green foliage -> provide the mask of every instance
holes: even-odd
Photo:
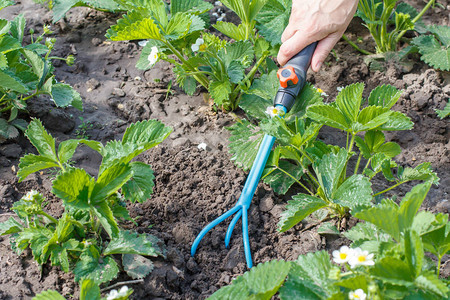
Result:
[[[111,141],[104,146],[98,142],[86,140],[69,140],[61,142],[57,148],[55,139],[47,133],[38,119],[32,119],[26,131],[26,135],[37,151],[39,155],[29,154],[21,158],[18,175],[20,181],[25,179],[30,174],[49,168],[58,168],[58,173],[52,185],[52,193],[63,202],[64,214],[58,219],[45,212],[45,198],[33,190],[14,204],[12,208],[22,222],[12,218],[0,224],[0,235],[14,234],[15,248],[22,250],[30,248],[36,262],[42,265],[50,261],[53,266],[59,266],[65,272],[73,271],[76,281],[80,281],[82,286],[86,286],[84,299],[94,299],[91,295],[99,295],[98,284],[106,283],[117,277],[120,268],[112,255],[123,254],[139,255],[136,261],[147,261],[147,269],[137,268],[130,257],[124,258],[124,269],[134,277],[145,277],[151,270],[151,262],[142,256],[164,256],[158,244],[159,240],[148,234],[139,234],[120,229],[118,219],[131,220],[120,193],[121,188],[128,200],[143,202],[149,198],[153,190],[153,173],[150,167],[140,162],[130,162],[134,157],[162,142],[170,133],[172,129],[155,120],[151,120],[135,123],[127,128],[121,141]],[[84,170],[68,165],[79,144],[85,144],[101,154],[103,158],[97,178],[90,175]],[[107,235],[109,242],[102,240],[104,231]]]
[[[271,299],[274,294],[276,293],[283,283],[290,269],[291,264],[284,261],[271,261],[266,263],[260,264],[233,281],[232,284],[221,289],[208,298],[209,300],[218,299],[243,299]]]
[[[285,194],[296,183],[303,189],[289,201],[278,224],[278,229],[283,232],[291,228],[315,212],[320,210],[332,217],[344,217],[352,210],[361,206],[371,206],[374,198],[408,181],[421,180],[437,184],[440,178],[432,171],[429,163],[424,163],[414,168],[405,168],[398,166],[392,159],[401,152],[400,146],[393,142],[386,142],[383,131],[412,129],[412,123],[406,115],[391,110],[400,97],[401,92],[391,85],[382,85],[371,91],[367,100],[363,98],[364,84],[352,84],[342,89],[334,102],[323,104],[319,91],[310,85],[304,87],[291,111],[282,118],[278,116],[270,117],[266,111],[271,104],[270,99],[278,87],[269,83],[276,82],[274,71],[254,81],[247,94],[243,96],[240,105],[249,117],[260,120],[257,126],[243,119],[231,127],[230,150],[237,165],[247,170],[251,167],[260,145],[264,133],[275,137],[277,143],[269,157],[262,175],[264,182],[270,185],[276,193]],[[324,144],[316,139],[323,124],[347,132],[347,142],[345,148]],[[374,194],[372,190],[371,181],[378,173],[382,173],[388,181],[395,182],[392,187]],[[349,160],[355,155],[354,144],[359,150],[355,168],[352,173],[347,172]],[[367,164],[361,171],[360,164],[364,158]],[[397,172],[393,172],[392,168],[397,168]]]
[[[127,14],[108,30],[106,36],[112,41],[143,39],[148,40],[143,49],[137,67],[144,70],[151,69],[158,60],[165,60],[175,65],[173,69],[177,76],[176,82],[191,96],[196,90],[198,84],[202,85],[208,92],[210,97],[217,107],[227,111],[236,109],[242,96],[250,86],[256,74],[270,71],[269,67],[274,65],[273,61],[268,56],[276,54],[276,43],[271,43],[264,39],[266,30],[261,31],[261,36],[256,32],[257,23],[265,24],[271,17],[258,21],[258,16],[269,9],[266,5],[271,1],[263,0],[227,0],[222,3],[235,12],[241,20],[240,24],[236,24],[220,21],[213,27],[234,40],[234,42],[221,40],[218,36],[205,32],[209,25],[201,16],[214,6],[202,0],[189,1],[175,0],[166,8],[163,0],[144,2],[128,0],[124,0],[120,2],[127,10]]]
[[[19,15],[13,21],[8,21],[4,19],[0,19],[0,142],[12,138],[16,138],[19,134],[19,130],[24,130],[26,127],[26,121],[17,118],[19,112],[26,111],[27,106],[26,101],[38,95],[48,95],[57,107],[66,107],[71,105],[82,111],[82,103],[80,95],[69,85],[57,82],[53,73],[54,69],[52,65],[52,60],[57,59],[65,60],[69,63],[69,57],[65,59],[49,56],[55,44],[55,38],[47,38],[44,43],[44,36],[52,32],[45,25],[43,32],[40,36],[35,37],[31,33],[31,43],[26,46],[23,42],[24,32],[26,24],[25,19],[23,15]],[[73,63],[73,55],[70,59]]]
[[[446,105],[444,109],[442,110],[435,109],[437,110],[435,110],[438,115],[441,119],[443,119],[449,116],[450,114],[450,100],[448,100]]]
[[[396,51],[400,40],[407,31],[412,30],[423,31],[423,24],[419,19],[436,1],[430,0],[420,13],[416,11],[416,9],[410,5],[405,3],[401,3],[397,5],[398,1],[396,0],[383,1],[379,0],[361,0],[358,5],[358,9],[356,15],[362,19],[363,25],[367,27],[376,44],[376,53],[383,53],[391,51]]]
[[[279,298],[283,300],[292,299],[357,299],[354,294],[358,295],[360,299],[447,299],[450,295],[446,280],[439,279],[439,273],[441,258],[450,251],[448,215],[434,214],[427,212],[417,212],[431,185],[430,181],[416,186],[403,199],[398,206],[394,201],[385,201],[375,207],[363,208],[354,214],[355,217],[365,219],[365,223],[359,223],[343,235],[353,241],[352,248],[344,246],[332,253],[332,258],[325,250],[300,256],[293,262],[271,261],[257,267],[265,272],[253,272],[253,269],[233,281],[231,285],[223,287],[213,295],[211,299],[269,299],[279,289]],[[266,274],[279,274],[278,267],[289,266],[279,275],[283,282],[265,280]],[[435,269],[425,254],[428,251],[437,256],[438,262]],[[253,282],[265,282],[257,289],[250,289],[251,284],[246,282],[250,277]],[[262,296],[269,288],[272,292],[266,297]]]
[[[446,71],[450,71],[450,28],[447,26],[440,26],[434,25],[426,28],[433,34],[431,35],[421,35],[413,39],[412,44],[417,47],[419,52],[421,55],[421,60],[422,60],[434,68]]]

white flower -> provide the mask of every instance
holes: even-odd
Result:
[[[336,250],[332,252],[333,257],[333,261],[336,263],[341,264],[348,262],[350,258],[351,258],[353,253],[353,249],[352,249],[347,246],[343,246],[338,250]]]
[[[266,109],[265,113],[269,115],[271,117],[278,116],[282,116],[284,115],[284,111],[273,106],[270,106]]]
[[[217,6],[221,6],[222,5],[221,1],[215,1],[214,5]]]
[[[354,291],[351,291],[349,294],[349,299],[354,300],[352,299],[364,300],[366,299],[366,295],[364,291],[362,289],[358,289]]]
[[[138,44],[139,46],[143,47],[150,41],[146,40],[141,40],[143,41],[139,41]]]
[[[219,18],[217,18],[218,23],[220,21],[224,21],[223,20],[226,16],[225,12],[224,14],[223,12]]]
[[[119,294],[117,290],[113,289],[114,290],[111,290],[107,297],[107,300],[111,300],[115,299],[119,297]]]
[[[37,191],[33,190],[30,191],[23,197],[22,198],[27,201],[31,201],[33,200],[35,196],[39,194]]]
[[[202,38],[198,38],[195,43],[196,44],[191,45],[191,48],[193,52],[196,52],[200,50],[201,51],[203,51],[206,46],[204,44],[204,40]]]
[[[119,296],[123,297],[127,295],[128,289],[128,287],[127,286],[123,286],[120,290],[118,294],[119,294]]]
[[[368,251],[364,251],[359,248],[353,249],[353,253],[351,257],[348,262],[349,263],[351,268],[354,268],[358,266],[363,265],[367,266],[374,265],[373,256],[375,255],[369,253]]]
[[[207,148],[207,144],[205,143],[200,143],[197,147],[198,149],[205,150],[206,152]]]
[[[340,92],[345,88],[343,87],[337,87],[337,91]]]
[[[330,96],[321,89],[321,88],[317,88],[317,91],[322,95],[320,96],[327,97]]]
[[[148,60],[150,63],[152,67],[158,60],[158,53],[159,51],[157,47],[155,46],[154,46],[151,48],[151,52],[148,57]]]

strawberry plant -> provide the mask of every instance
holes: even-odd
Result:
[[[212,27],[235,41],[233,42],[222,40],[217,36],[205,31],[209,26],[209,16],[204,14],[211,9],[213,5],[201,0],[192,0],[188,1],[174,0],[168,5],[162,0],[143,2],[127,0],[120,0],[121,5],[127,8],[127,14],[108,30],[106,36],[112,41],[131,40],[147,40],[136,67],[143,70],[151,69],[158,60],[164,60],[176,65],[173,69],[177,77],[177,82],[187,94],[192,95],[196,90],[198,83],[208,90],[210,96],[218,107],[228,111],[236,109],[242,95],[250,86],[256,74],[261,70],[266,71],[277,67],[268,56],[276,54],[276,48],[280,41],[273,37],[275,30],[272,26],[278,26],[277,16],[270,9],[270,5],[277,4],[277,11],[285,7],[276,0],[259,0],[255,1],[243,0],[226,0],[222,3],[235,12],[242,22],[237,25],[227,22],[220,21]],[[255,29],[260,28],[261,36]]]
[[[70,85],[57,82],[51,60],[58,59],[64,60],[69,64],[73,63],[73,55],[64,59],[50,55],[55,43],[55,38],[45,38],[45,36],[52,33],[48,26],[44,26],[43,33],[35,38],[33,34],[34,30],[30,30],[31,38],[31,43],[26,45],[23,43],[26,21],[22,14],[11,21],[0,19],[0,141],[11,138],[17,137],[19,133],[17,129],[26,130],[26,121],[17,118],[20,111],[26,111],[26,101],[38,95],[44,94],[50,96],[51,100],[59,107],[66,107],[70,105],[82,110],[82,104],[80,95]],[[8,2],[2,2],[0,9],[8,5]]]
[[[421,55],[421,59],[428,64],[436,69],[442,69],[440,70],[450,71],[450,27],[446,26],[435,26],[428,26],[427,30],[433,34],[429,35],[421,35],[417,37],[412,40],[412,44],[416,49],[412,49],[409,51],[417,50]]]
[[[293,184],[298,184],[304,191],[294,196],[288,203],[279,223],[279,230],[283,232],[291,228],[313,213],[323,219],[337,216],[341,219],[358,206],[369,205],[387,191],[412,180],[430,181],[437,184],[439,179],[431,169],[429,163],[424,163],[414,168],[398,166],[392,158],[401,153],[400,146],[393,142],[386,142],[383,131],[404,130],[412,129],[413,124],[407,116],[391,109],[400,97],[401,92],[392,86],[386,85],[375,88],[366,100],[362,98],[364,86],[362,83],[349,85],[340,91],[334,102],[327,104],[322,102],[321,94],[311,85],[306,85],[297,100],[293,109],[282,118],[278,116],[272,117],[265,113],[267,106],[271,105],[270,96],[275,94],[276,86],[275,71],[255,81],[248,95],[244,95],[240,106],[249,116],[260,120],[258,126],[244,120],[231,127],[230,149],[237,164],[246,170],[250,168],[264,133],[275,136],[277,143],[266,164],[262,179],[278,193],[285,194]],[[346,132],[346,146],[342,147],[326,144],[316,138],[323,124]],[[371,181],[379,173],[394,184],[384,190],[373,192]],[[349,170],[349,161],[355,156],[353,170]],[[275,82],[271,87],[267,82]],[[365,166],[360,165],[365,159]]]
[[[417,12],[415,8],[406,3],[401,3],[397,5],[398,0],[363,0],[359,2],[356,16],[360,17],[372,36],[376,44],[376,53],[384,53],[390,51],[396,51],[400,40],[408,30],[414,30],[422,31],[423,25],[420,19],[430,7],[435,4],[435,0],[430,0],[420,12]]]
[[[392,199],[385,199],[379,204],[373,207],[360,207],[354,212],[354,216],[366,221],[359,223],[343,235],[353,241],[352,248],[345,246],[332,252],[332,257],[324,250],[299,256],[296,261],[270,261],[259,265],[234,280],[231,285],[221,288],[208,299],[270,299],[279,291],[279,299],[448,299],[449,289],[446,281],[439,278],[440,263],[443,256],[450,251],[450,240],[448,215],[440,214],[436,215],[425,211],[418,211],[430,188],[431,181],[415,186],[397,205]],[[437,265],[424,253],[429,253],[437,257],[438,261]]]
[[[49,261],[54,266],[59,266],[65,272],[73,271],[76,282],[89,278],[97,285],[108,282],[116,277],[119,271],[119,267],[113,255],[121,253],[123,269],[133,278],[142,278],[152,270],[152,262],[143,256],[154,256],[163,255],[156,238],[147,234],[139,234],[119,228],[118,220],[133,221],[130,217],[125,205],[125,200],[143,202],[149,198],[153,191],[153,172],[149,166],[141,162],[130,162],[134,157],[162,142],[170,133],[172,129],[155,120],[140,122],[131,125],[127,128],[121,141],[111,141],[104,145],[99,142],[87,140],[69,140],[61,142],[57,149],[55,139],[46,132],[39,120],[34,119],[27,128],[26,135],[39,154],[28,154],[21,158],[18,172],[19,182],[32,173],[51,168],[59,169],[58,174],[52,184],[52,193],[59,199],[64,208],[64,212],[60,217],[50,215],[46,210],[44,197],[33,190],[20,200],[14,203],[12,210],[17,214],[18,220],[12,217],[7,221],[0,224],[0,235],[11,235],[13,248],[19,253],[29,247],[37,264],[43,265]],[[79,144],[84,144],[101,154],[102,159],[97,178],[92,176],[82,169],[72,166],[69,162]]]

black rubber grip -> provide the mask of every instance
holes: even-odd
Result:
[[[296,55],[290,59],[284,67],[291,66],[293,67],[298,78],[298,83],[284,88],[280,86],[275,97],[274,102],[274,106],[279,105],[283,105],[289,111],[294,104],[296,98],[305,84],[306,80],[307,71],[310,65],[312,57],[318,42],[314,42],[306,47]]]

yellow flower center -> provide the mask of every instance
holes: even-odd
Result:
[[[317,90],[319,93],[323,93],[325,91],[321,90],[323,89],[317,88]]]
[[[363,262],[366,261],[366,257],[362,255],[360,255],[359,257],[358,255],[358,260],[359,262]]]
[[[346,259],[348,255],[345,253],[340,253],[339,256],[339,258],[343,260],[344,259]]]
[[[199,51],[205,51],[207,47],[206,44],[201,44],[199,47]]]
[[[275,107],[272,111],[273,114],[278,114],[278,111]]]
[[[353,297],[356,299],[362,299],[358,296],[360,295],[354,294],[353,293]]]

